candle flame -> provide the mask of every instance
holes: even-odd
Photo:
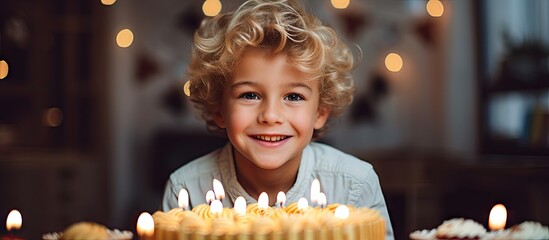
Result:
[[[152,217],[149,213],[145,212],[141,213],[137,221],[137,228],[136,228],[138,236],[151,237],[154,235],[154,221]]]
[[[17,210],[11,210],[7,217],[6,223],[6,227],[8,231],[12,230],[17,230],[21,228],[22,224],[22,217],[21,213]]]
[[[220,214],[223,210],[223,206],[220,200],[215,200],[211,203],[210,208],[210,212],[213,214]]]
[[[209,190],[206,194],[206,203],[211,204],[214,199],[215,199],[215,195],[213,191],[211,190]]]
[[[189,202],[189,195],[186,189],[181,189],[178,195],[178,206],[183,209],[186,210],[188,210]]]
[[[307,199],[302,197],[302,198],[299,199],[297,204],[298,210],[302,211],[306,211],[308,208],[308,203]]]
[[[326,195],[324,193],[320,192],[318,196],[318,198],[317,202],[320,207],[325,207],[327,203]]]
[[[216,179],[213,179],[213,190],[215,194],[215,199],[222,200],[224,197],[225,199],[225,192],[223,187],[220,181]]]
[[[311,185],[311,195],[310,199],[312,203],[317,203],[318,201],[318,196],[320,192],[320,184],[318,179],[314,179]]]
[[[336,208],[334,213],[335,217],[336,217],[340,219],[347,219],[349,215],[349,209],[348,207],[344,205],[341,205]]]
[[[242,216],[246,214],[246,202],[244,198],[245,197],[240,196],[235,200],[234,205],[234,210],[236,214]]]
[[[280,207],[284,207],[286,200],[286,196],[284,192],[282,191],[280,191],[277,195],[277,203],[279,203]]]
[[[496,204],[491,210],[489,216],[489,226],[490,230],[494,231],[502,229],[504,229],[506,224],[507,216],[507,211],[504,205],[500,204]]]
[[[262,192],[259,196],[258,201],[258,208],[263,209],[267,209],[269,205],[269,201],[268,194],[266,192]]]

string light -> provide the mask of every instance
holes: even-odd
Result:
[[[112,5],[117,1],[115,0],[101,0],[101,3],[108,6]]]
[[[7,62],[4,60],[0,60],[0,80],[1,80],[7,77],[9,71],[9,67]]]
[[[390,53],[386,56],[385,61],[385,65],[388,70],[392,72],[399,72],[403,66],[403,61],[400,55],[396,53]]]
[[[331,0],[331,3],[334,8],[339,9],[344,9],[348,7],[350,2],[350,0]]]
[[[133,32],[129,29],[123,29],[117,34],[116,41],[119,47],[123,48],[127,48],[128,47],[133,43],[134,37]]]
[[[429,15],[433,17],[441,17],[444,11],[444,6],[440,0],[429,0],[426,5],[426,9]]]
[[[190,97],[190,81],[188,81],[184,84],[183,91],[184,89],[184,94],[188,97]]]
[[[206,0],[202,6],[202,9],[205,15],[209,17],[213,17],[218,15],[221,12],[222,6],[221,2],[218,0]]]

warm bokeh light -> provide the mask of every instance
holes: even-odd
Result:
[[[184,84],[183,91],[184,89],[184,94],[188,97],[190,97],[190,83],[191,85],[190,81],[188,81]]]
[[[127,48],[128,47],[133,43],[134,37],[133,32],[129,29],[123,29],[117,34],[116,41],[119,47],[123,48]]]
[[[136,228],[138,236],[143,237],[152,237],[154,234],[154,221],[152,217],[149,213],[145,212],[142,212],[138,218],[137,223],[137,228]]]
[[[108,6],[111,5],[112,5],[117,1],[115,0],[101,0],[101,3]]]
[[[500,204],[496,204],[491,210],[489,216],[489,229],[493,231],[504,229],[506,224],[507,216],[507,211],[504,205]]]
[[[443,15],[444,9],[443,3],[439,0],[429,0],[426,5],[426,9],[429,15],[433,17],[439,17]]]
[[[269,198],[267,193],[266,192],[262,192],[259,196],[258,198],[257,205],[259,209],[267,209],[269,205]]]
[[[335,217],[342,219],[347,219],[349,215],[349,209],[348,207],[344,205],[341,205],[336,208],[334,213]]]
[[[45,126],[50,127],[57,127],[61,125],[63,121],[63,112],[58,108],[49,108],[45,110],[43,116],[43,122]]]
[[[331,0],[331,3],[334,8],[339,9],[343,9],[347,8],[350,2],[350,0]]]
[[[0,60],[0,80],[6,78],[8,74],[9,70],[9,68],[8,63],[4,60]]]
[[[220,1],[218,0],[206,0],[203,5],[202,8],[203,11],[206,16],[211,17],[217,16],[221,11],[222,7],[222,5]]]
[[[181,189],[178,195],[178,204],[179,208],[181,208],[185,210],[187,210],[189,205],[189,195],[186,189]]]
[[[238,196],[234,203],[234,211],[237,215],[242,216],[246,214],[246,208],[247,208],[246,204],[246,200],[242,196]]]
[[[392,72],[396,72],[400,71],[403,66],[403,61],[399,54],[394,53],[390,53],[386,56],[385,61],[385,65],[388,70]]]
[[[6,229],[9,231],[13,230],[17,230],[21,228],[22,224],[22,217],[21,213],[17,210],[11,210],[7,217],[6,224]]]

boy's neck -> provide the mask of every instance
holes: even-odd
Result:
[[[239,183],[249,195],[257,199],[262,192],[266,192],[269,197],[269,205],[274,206],[275,205],[278,192],[282,191],[286,193],[294,184],[297,178],[298,171],[301,158],[301,155],[290,160],[280,167],[276,169],[263,169],[257,166],[248,160],[233,148],[236,175]]]

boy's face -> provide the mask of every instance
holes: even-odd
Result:
[[[218,126],[226,129],[228,137],[235,148],[235,157],[239,160],[247,160],[252,162],[258,167],[264,169],[277,169],[289,161],[299,161],[303,149],[312,140],[313,130],[323,127],[330,112],[319,107],[319,82],[314,80],[308,80],[304,74],[290,65],[285,54],[270,54],[256,49],[252,49],[247,51],[241,59],[232,77],[227,83],[223,92],[222,109],[214,118]]]

